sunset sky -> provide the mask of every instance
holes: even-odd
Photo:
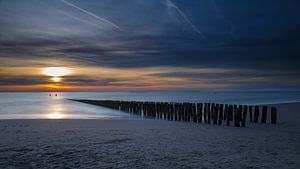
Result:
[[[53,90],[68,91],[107,91],[140,90],[300,90],[300,9],[300,1],[266,0],[253,0],[247,1],[237,0],[92,0],[0,0],[0,91],[49,91]],[[47,67],[65,67],[69,72],[56,82],[48,75],[43,72]]]

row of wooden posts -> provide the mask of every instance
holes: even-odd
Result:
[[[75,100],[77,101],[90,104],[97,105],[130,113],[136,115],[148,118],[169,120],[176,121],[192,122],[197,123],[215,124],[222,125],[224,121],[228,127],[232,121],[235,127],[246,127],[246,121],[256,123],[260,122],[263,123],[267,123],[267,117],[271,117],[271,124],[277,124],[277,107],[270,107],[271,115],[267,116],[269,107],[267,106],[238,105],[223,104],[207,103],[187,103],[165,102],[149,102],[133,101],[99,100]],[[249,117],[249,120],[246,118]]]

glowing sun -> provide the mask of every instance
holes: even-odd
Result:
[[[53,119],[60,119],[64,118],[64,115],[58,112],[53,112],[55,113],[48,114],[48,118]]]
[[[70,70],[66,68],[62,67],[48,67],[43,70],[43,74],[50,76],[52,76],[51,80],[55,82],[60,82],[62,80],[61,76],[65,76],[69,74],[70,74]]]
[[[60,82],[62,78],[58,77],[52,77],[51,79],[55,82]]]

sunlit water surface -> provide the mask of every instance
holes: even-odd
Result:
[[[79,119],[128,118],[135,118],[134,116],[114,110],[92,105],[85,104],[68,100],[66,99],[97,99],[126,100],[155,101],[191,102],[207,102],[222,103],[245,104],[262,104],[275,103],[298,102],[300,101],[300,92],[205,92],[183,91],[179,92],[172,91],[174,92],[73,92],[57,93],[57,97],[53,92],[49,97],[50,92],[22,93],[12,93],[6,92],[0,93],[0,119]]]

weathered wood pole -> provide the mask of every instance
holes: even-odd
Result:
[[[223,109],[224,105],[222,104],[219,105],[218,118],[218,124],[221,125],[223,120],[223,112],[224,110]]]
[[[206,102],[204,105],[204,122],[206,125],[207,121],[207,113],[208,107],[207,109],[208,105]]]
[[[155,106],[155,102],[152,102],[151,106],[152,112],[151,110],[152,114],[152,118],[156,119],[156,113]]]
[[[240,127],[240,122],[239,113],[239,109],[235,104],[234,109],[234,126],[236,127]]]
[[[276,124],[277,122],[277,108],[275,107],[271,107],[271,124]]]
[[[258,122],[259,114],[259,106],[255,106],[254,117],[254,123],[257,123]]]
[[[164,103],[164,110],[165,116],[165,120],[168,120],[168,110],[169,112],[168,107],[168,103]]]
[[[214,107],[212,106],[214,105],[210,106],[210,103],[208,103],[208,108],[207,121],[208,124],[211,124],[211,107]]]
[[[219,104],[215,104],[215,106],[213,108],[213,124],[215,124],[216,125],[218,121],[218,112]]]
[[[191,122],[192,109],[191,106],[192,108],[191,103],[187,103],[187,122]]]
[[[240,105],[238,107],[239,112],[238,110],[239,117],[238,117],[240,122],[242,122],[242,119],[243,107],[244,106]]]
[[[197,103],[197,121],[198,123],[202,123],[202,110],[203,104],[201,103]]]
[[[171,119],[170,120],[174,121],[174,113],[175,115],[174,110],[174,104],[172,101],[170,104],[170,109]]]
[[[190,121],[190,116],[189,107],[189,103],[185,103],[185,121],[188,122]]]
[[[189,103],[190,119],[190,122],[196,122],[194,120],[196,117],[196,112],[194,112],[194,103]]]
[[[231,110],[229,112],[230,116],[229,114],[229,120],[232,121],[233,121],[234,117],[234,107],[235,106],[231,105]]]
[[[183,122],[184,120],[185,122],[185,103],[182,103],[181,109],[182,108],[181,114],[182,118],[181,116]]]
[[[186,103],[186,121],[189,122],[190,122],[190,117],[191,113],[190,108],[190,103]]]
[[[192,107],[193,121],[195,123],[197,123],[198,117],[197,108],[196,107],[196,103],[192,103]]]
[[[178,119],[178,103],[174,103],[174,120],[177,121]]]
[[[157,109],[158,119],[162,119],[162,111],[161,107],[162,109],[161,104],[162,103],[158,102],[157,102],[156,106],[157,104]]]
[[[181,103],[181,121],[185,121],[185,110],[184,103]]]
[[[184,107],[183,103],[180,103],[180,121],[184,121]]]
[[[248,106],[246,105],[245,104],[243,108],[242,119],[242,127],[245,127],[246,123],[246,121]]]
[[[249,106],[249,112],[250,122],[253,122],[253,113],[252,106]]]
[[[181,121],[182,121],[182,103],[179,103],[178,108],[178,120]]]
[[[169,103],[166,103],[166,119],[169,120],[170,120],[170,108],[169,110],[170,106]]]
[[[243,107],[244,106],[240,105],[238,107],[238,117],[239,123],[239,127],[241,127],[242,119]]]
[[[171,102],[169,102],[169,120],[173,120],[173,103]]]
[[[172,104],[170,101],[168,104],[168,120],[172,120],[172,114],[173,116],[172,108]]]
[[[224,108],[224,109],[223,113],[224,111],[223,116],[223,120],[227,120],[227,115],[228,111],[227,108],[228,110],[228,105],[226,104]],[[227,111],[226,112],[226,110],[227,110]]]
[[[226,125],[229,126],[230,124],[230,117],[231,105],[230,105],[226,107],[225,106],[226,118]]]
[[[268,107],[267,106],[263,106],[262,111],[262,116],[261,123],[266,123],[267,115],[267,109]]]

